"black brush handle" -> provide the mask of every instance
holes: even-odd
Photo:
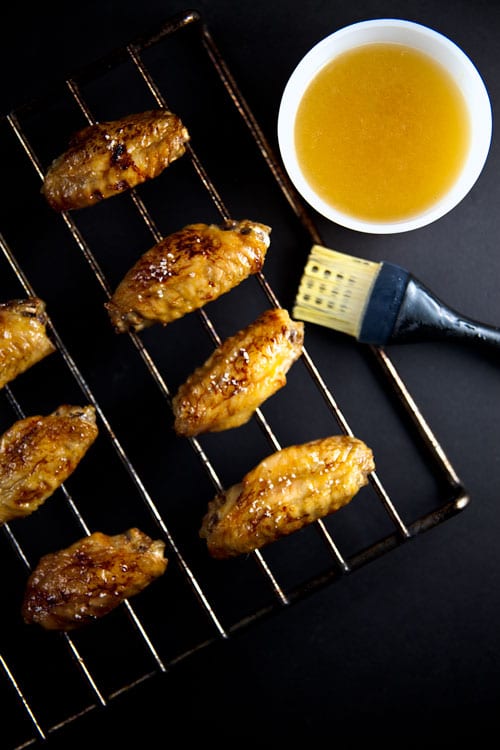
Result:
[[[487,325],[463,316],[446,305],[419,281],[410,275],[389,341],[393,343],[430,340],[458,340],[483,345],[500,350],[500,328]]]

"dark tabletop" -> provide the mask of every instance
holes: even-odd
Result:
[[[475,747],[484,747],[486,726],[497,724],[500,696],[500,354],[489,354],[457,344],[424,343],[395,349],[394,356],[415,399],[472,499],[462,513],[235,635],[199,651],[156,678],[116,698],[104,711],[97,710],[53,733],[47,744],[54,747],[105,746],[109,741],[135,748],[132,736],[138,731],[142,748],[159,739],[162,746],[182,747],[188,739],[236,745],[254,742],[303,741],[353,749],[376,740],[395,747],[410,747],[439,738],[444,747],[469,735]],[[320,2],[246,1],[215,0],[190,4],[175,2],[89,2],[81,4],[39,4],[30,10],[14,5],[2,25],[0,106],[3,114],[38,95],[53,81],[150,31],[177,12],[192,7],[201,12],[271,145],[276,146],[276,118],[281,92],[293,68],[312,45],[341,26],[360,20],[385,16],[416,20],[448,35],[471,57],[487,85],[493,109],[494,132],[487,164],[472,191],[449,215],[428,227],[403,236],[364,237],[319,222],[329,242],[340,250],[395,261],[411,270],[452,306],[479,320],[500,325],[500,254],[497,247],[500,230],[500,155],[495,125],[500,99],[500,5],[493,0]],[[384,432],[381,463],[398,462],[398,446],[388,423],[369,427]],[[340,399],[370,406],[349,385],[349,372],[344,372]],[[343,367],[327,358],[328,337],[318,340],[324,367]],[[4,172],[4,191],[12,188],[12,177]],[[402,467],[406,479],[419,468]],[[227,139],[217,147],[230,148]]]

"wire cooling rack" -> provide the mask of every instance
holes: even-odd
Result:
[[[217,343],[254,320],[266,307],[290,307],[312,242],[324,244],[308,212],[291,185],[199,13],[188,11],[168,21],[153,34],[135,41],[54,86],[41,98],[2,118],[1,156],[17,187],[3,200],[0,242],[0,297],[4,301],[34,293],[45,301],[49,317],[48,332],[57,350],[0,391],[0,427],[3,431],[22,416],[49,413],[63,403],[95,405],[100,435],[73,475],[36,513],[1,527],[0,558],[9,575],[4,580],[1,645],[2,747],[19,748],[40,744],[60,727],[91,711],[103,710],[112,699],[205,647],[302,598],[446,520],[468,504],[468,494],[388,355],[382,350],[364,347],[333,332],[305,327],[305,352],[289,373],[287,385],[264,404],[247,426],[191,440],[174,436],[170,396]],[[267,454],[282,447],[338,432],[359,435],[373,448],[378,468],[353,502],[339,512],[250,555],[228,561],[212,561],[197,533],[208,504],[216,492],[234,483]],[[191,222],[217,222],[229,218],[248,218],[272,226],[271,244],[263,271],[201,310],[165,327],[153,327],[138,334],[116,335],[103,306],[126,271],[155,241]],[[166,541],[167,573],[143,592],[85,630],[56,634],[22,624],[20,607],[27,576],[41,555],[64,547],[92,531],[119,533],[133,526]],[[64,149],[72,133],[87,124],[154,107],[167,107],[179,114],[192,135],[187,154],[149,184],[80,212],[54,214],[39,193],[47,165]],[[54,676],[47,699],[47,673]]]

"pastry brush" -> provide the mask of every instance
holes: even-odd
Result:
[[[474,342],[500,348],[500,328],[489,326],[463,316],[446,305],[408,271],[395,264],[387,262],[374,262],[344,254],[319,245],[313,245],[298,290],[293,311],[294,318],[322,325],[353,336],[360,342],[382,347],[388,344],[432,340],[458,340]]]

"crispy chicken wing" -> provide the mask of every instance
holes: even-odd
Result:
[[[202,366],[196,369],[179,389],[172,402],[175,419],[174,428],[178,435],[194,436],[204,432],[215,432],[239,426],[249,421],[257,408],[268,398],[285,385],[287,372],[303,351],[304,323],[292,321],[286,310],[279,308],[267,310],[250,325],[225,341],[217,348]]]
[[[68,150],[53,161],[46,174],[42,191],[51,207],[58,211],[62,211],[83,208],[123,192],[157,176],[170,164],[184,154],[189,137],[188,131],[177,115],[165,110],[158,109],[126,116],[118,120],[98,123],[78,131],[71,140]]]
[[[54,352],[55,348],[46,332],[47,316],[45,312],[45,303],[37,297],[30,297],[25,299],[15,300],[0,304],[0,388],[1,388],[48,355]]]
[[[72,630],[90,623],[112,611],[125,599],[136,595],[165,572],[168,562],[164,555],[165,543],[160,540],[154,541],[136,527],[112,537],[98,531],[76,542],[68,548],[43,556],[29,577],[22,606],[22,617],[27,624],[37,623],[47,630]]]
[[[75,469],[97,437],[98,433],[94,407],[89,405],[84,407],[64,405],[48,416],[32,416],[18,421],[7,430],[0,439],[0,525],[15,518],[23,517],[31,514],[62,484]]]
[[[137,332],[154,323],[167,324],[219,297],[262,268],[270,240],[270,227],[249,220],[235,221],[225,221],[221,226],[198,223],[187,226],[164,239],[145,253],[127,273],[106,306],[113,326],[118,333],[131,330]]]
[[[360,440],[351,436],[338,435],[284,448],[264,459],[237,484],[213,498],[202,523],[199,535],[206,540],[208,550],[212,557],[222,559],[253,551],[344,507],[368,481],[367,475],[375,469],[372,451]]]

